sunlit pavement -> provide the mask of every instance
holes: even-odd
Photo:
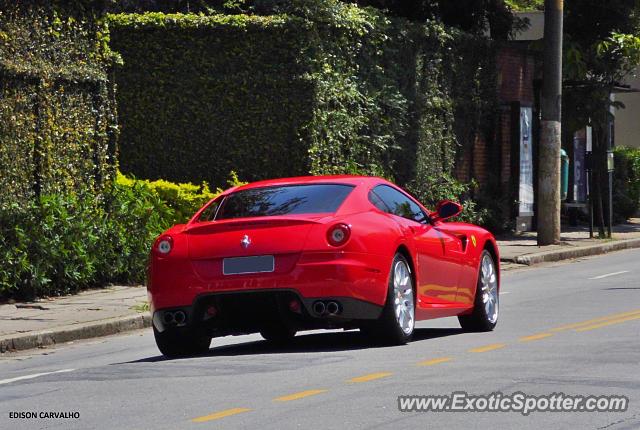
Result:
[[[300,334],[288,348],[275,348],[256,336],[214,339],[208,356],[167,361],[157,351],[149,330],[41,350],[0,356],[0,428],[16,429],[47,428],[171,429],[230,428],[260,429],[317,428],[419,428],[557,428],[629,429],[640,428],[640,250],[630,250],[577,261],[505,273],[502,284],[501,317],[498,327],[491,333],[462,333],[455,318],[420,322],[413,342],[403,347],[372,347],[356,332],[313,332]],[[447,395],[460,391],[476,394],[523,392],[534,396],[556,393],[591,395],[625,395],[631,400],[627,412],[534,412],[527,416],[514,412],[399,412],[398,395]],[[72,413],[72,418],[41,418],[37,415],[47,411]],[[10,418],[20,412],[35,412],[37,418]]]

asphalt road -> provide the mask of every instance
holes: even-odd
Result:
[[[315,332],[297,336],[291,348],[275,349],[256,336],[214,339],[209,356],[167,361],[159,355],[149,331],[60,346],[54,349],[0,356],[0,429],[58,428],[63,429],[271,429],[318,428],[333,429],[390,428],[415,429],[447,428],[570,429],[640,429],[640,250],[630,250],[569,263],[509,272],[503,276],[500,323],[493,333],[462,333],[455,318],[420,322],[413,343],[400,347],[371,347],[355,332]],[[526,416],[517,412],[399,412],[398,395],[447,395],[460,391],[477,394],[521,392],[538,396],[561,392],[573,395],[624,395],[630,399],[627,412],[534,412]],[[10,418],[10,412],[77,412],[80,418]]]

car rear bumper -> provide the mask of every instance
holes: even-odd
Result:
[[[205,329],[213,336],[219,336],[258,332],[263,327],[273,321],[281,321],[299,330],[319,328],[335,328],[344,327],[355,321],[370,320],[377,319],[382,311],[382,306],[349,297],[340,296],[336,297],[304,298],[294,290],[275,290],[207,293],[200,295],[189,305],[157,309],[153,312],[153,325],[160,332],[170,329],[193,328]],[[336,312],[331,312],[327,309],[329,304],[335,306]],[[292,306],[292,301],[298,305]]]
[[[148,289],[152,310],[192,305],[197,297],[208,294],[219,293],[289,290],[296,292],[301,299],[310,299],[336,297],[347,297],[381,306],[385,303],[390,262],[384,257],[371,254],[335,252],[311,252],[294,255],[276,256],[276,272],[240,275],[222,275],[221,259],[206,261],[194,261],[184,258],[162,258],[153,255],[148,278]],[[280,261],[284,262],[278,267]]]

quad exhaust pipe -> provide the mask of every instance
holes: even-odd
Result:
[[[170,311],[164,312],[163,316],[163,320],[164,324],[169,325],[183,325],[186,321],[187,317],[184,311],[179,310],[174,312]]]
[[[313,311],[318,315],[324,315],[326,310],[326,306],[324,302],[320,301],[316,301],[313,305]]]
[[[175,320],[174,317],[174,313],[172,312],[165,312],[163,316],[163,322],[168,325],[171,324],[173,324]]]
[[[179,325],[184,323],[186,320],[186,314],[182,311],[176,311],[174,315],[174,319],[177,325],[178,324]]]
[[[313,303],[312,308],[313,312],[318,316],[333,316],[341,314],[341,307],[339,303],[335,301],[317,301]]]
[[[329,315],[335,315],[339,313],[340,309],[340,308],[337,302],[333,301],[329,301],[326,306],[326,310]]]

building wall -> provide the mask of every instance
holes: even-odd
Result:
[[[517,13],[517,16],[522,19],[527,19],[529,22],[529,27],[524,31],[516,36],[514,40],[529,40],[527,41],[542,39],[544,35],[544,11],[534,11],[532,12],[525,12]]]
[[[519,129],[519,119],[519,110],[520,106],[534,107],[535,56],[523,46],[512,46],[503,49],[499,54],[497,61],[498,73],[498,87],[501,110],[499,118],[498,137],[500,148],[500,182],[503,192],[508,192],[513,188],[514,180],[516,184],[519,178],[512,178],[515,163],[519,154],[512,154],[514,130]]]
[[[498,55],[497,64],[498,71],[497,75],[498,83],[499,99],[501,103],[509,103],[518,101],[524,104],[532,105],[534,100],[533,84],[535,69],[535,59],[531,52],[527,50],[526,45],[521,46],[516,45],[503,48]]]
[[[615,146],[640,147],[640,93],[620,93],[615,95],[615,100],[623,103],[627,107],[623,109],[618,109],[615,113]],[[640,66],[635,73],[638,75],[627,80],[626,84],[631,85],[632,88],[640,89]]]
[[[520,107],[533,107],[535,116],[535,92],[534,85],[537,78],[537,58],[533,52],[528,49],[528,43],[510,42],[501,48],[496,55],[496,69],[498,108],[491,133],[477,135],[473,145],[458,156],[455,172],[457,179],[464,182],[475,180],[483,191],[484,197],[493,199],[492,211],[501,213],[505,218],[515,221],[519,230],[531,230],[531,217],[526,218],[522,227],[523,218],[517,212],[518,207],[514,203],[518,198],[518,188],[520,180],[520,148]]]
[[[496,61],[498,98],[500,110],[497,116],[493,136],[477,136],[472,148],[459,156],[456,166],[455,173],[458,180],[465,182],[475,179],[481,186],[486,185],[489,178],[489,173],[496,170],[495,164],[498,164],[499,182],[505,186],[504,191],[508,190],[511,185],[512,110],[514,103],[523,106],[533,106],[534,100],[535,58],[525,44],[508,44],[498,51]],[[496,141],[494,145],[489,141]]]

